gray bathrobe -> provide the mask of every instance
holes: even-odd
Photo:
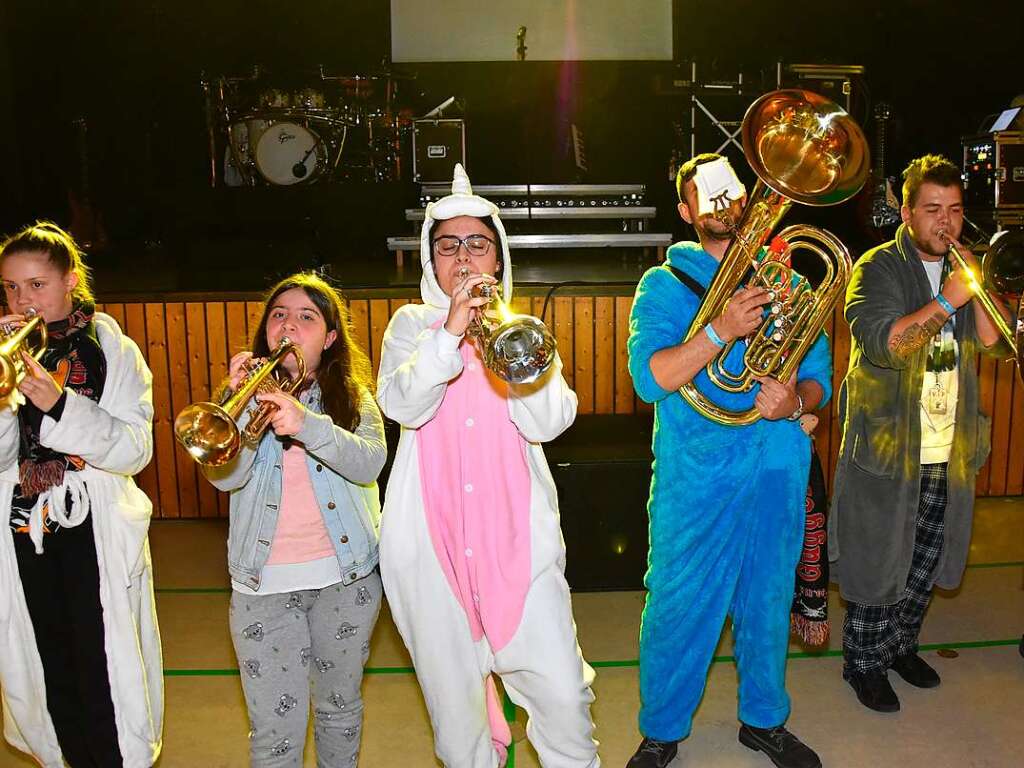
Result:
[[[917,310],[933,298],[928,278],[905,224],[898,229],[894,240],[869,251],[856,263],[846,296],[845,316],[851,327],[851,350],[848,372],[837,398],[843,437],[835,476],[829,526],[829,551],[833,579],[838,581],[842,596],[852,602],[879,605],[896,603],[902,598],[911,564],[920,486],[920,402],[928,348],[924,347],[906,361],[894,357],[887,343],[891,326],[899,318]],[[971,533],[976,475],[990,451],[991,418],[979,411],[979,387],[975,357],[978,352],[1001,354],[1001,344],[985,350],[978,339],[972,302],[957,310],[955,336],[959,346],[958,395],[953,447],[948,464],[948,491],[943,552],[935,573],[938,587],[956,588],[964,572]]]

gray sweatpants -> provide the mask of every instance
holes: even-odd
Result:
[[[310,702],[315,712],[315,738],[318,768],[350,768],[358,763],[363,707],[360,689],[364,664],[368,658],[370,637],[380,609],[382,592],[380,576],[375,572],[365,578],[347,585],[341,583],[321,589],[269,595],[248,595],[233,591],[230,606],[230,626],[250,721],[250,759],[252,768],[279,768],[302,765]]]

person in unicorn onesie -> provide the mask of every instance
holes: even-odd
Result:
[[[648,503],[650,547],[645,584],[648,590],[640,633],[640,729],[644,737],[627,768],[664,768],[676,758],[678,742],[688,736],[726,616],[731,616],[739,685],[739,742],[768,756],[779,768],[821,768],[818,756],[783,726],[791,711],[785,687],[785,669],[796,565],[803,545],[811,440],[798,423],[802,415],[823,405],[831,394],[831,361],[824,333],[816,339],[790,382],[764,378],[748,393],[728,393],[712,384],[704,368],[729,341],[736,341],[723,364],[733,374],[742,371],[746,337],[761,325],[769,294],[761,288],[742,288],[732,296],[724,311],[686,342],[686,334],[732,238],[732,228],[714,216],[715,198],[727,200],[729,217],[737,223],[747,202],[745,190],[726,159],[708,152],[682,165],[677,180],[680,216],[695,228],[700,242],[679,242],[669,248],[666,263],[648,270],[638,284],[630,319],[629,368],[637,394],[655,406],[653,479]],[[717,424],[690,406],[677,390],[689,381],[717,405],[737,412],[756,408],[761,418],[746,426]]]
[[[504,301],[511,301],[512,283],[508,241],[495,204],[474,194],[462,165],[456,165],[451,194],[427,206],[421,237],[422,304],[402,306],[393,316],[384,337],[376,396],[383,412],[403,427],[385,496],[380,547],[382,579],[393,617],[412,658],[432,722],[436,755],[448,768],[491,768],[504,765],[511,740],[497,697],[493,674],[499,675],[510,699],[528,712],[527,735],[545,768],[595,768],[600,765],[590,712],[593,674],[578,646],[564,569],[565,550],[558,519],[556,489],[540,444],[558,436],[574,422],[578,400],[562,376],[560,359],[533,384],[507,384],[485,368],[479,347],[465,335],[471,321],[489,299],[473,296],[474,286],[500,284]]]

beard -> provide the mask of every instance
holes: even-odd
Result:
[[[716,219],[707,218],[699,220],[696,228],[701,239],[719,242],[725,242],[730,241],[733,237],[733,233],[732,229]]]

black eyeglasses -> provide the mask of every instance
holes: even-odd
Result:
[[[472,234],[462,238],[452,235],[443,235],[434,239],[433,245],[437,254],[448,257],[455,256],[461,246],[465,247],[468,253],[473,256],[481,256],[486,254],[491,246],[495,245],[495,241],[488,237],[480,234]]]

